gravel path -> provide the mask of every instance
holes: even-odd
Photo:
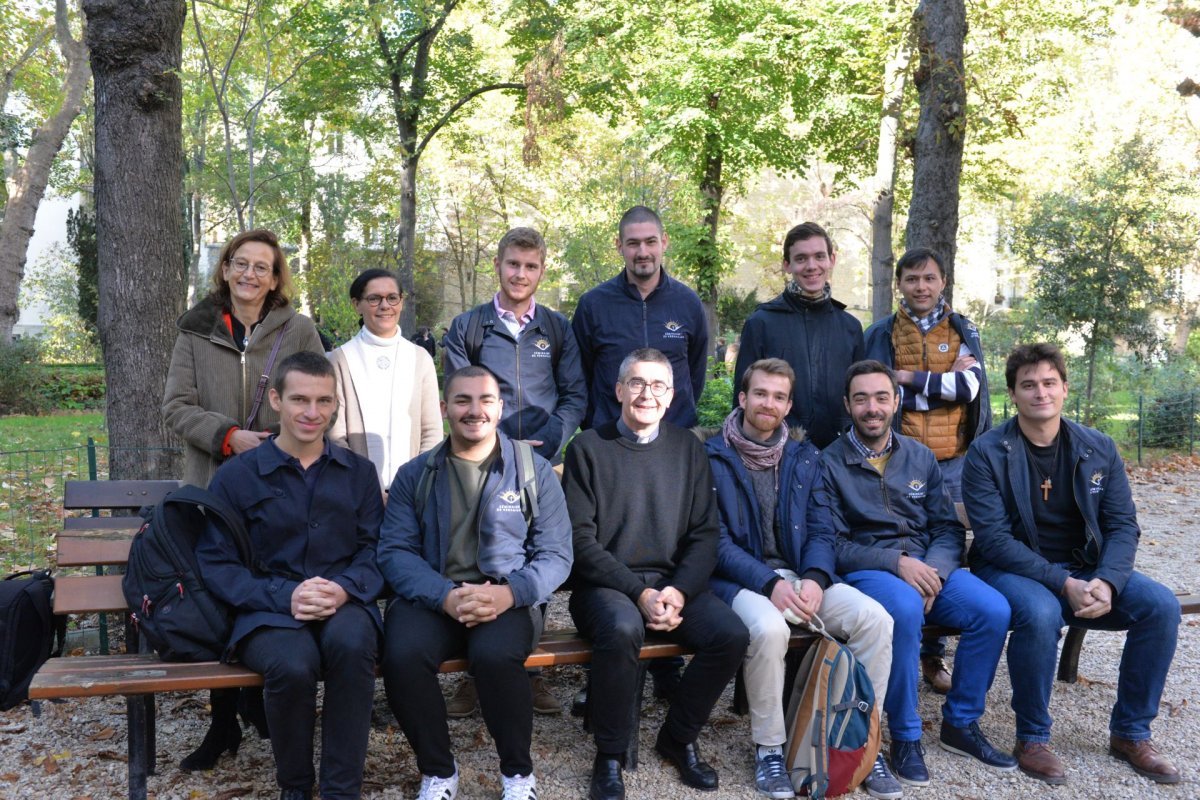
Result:
[[[1107,755],[1107,718],[1115,698],[1116,670],[1124,638],[1121,634],[1089,633],[1080,662],[1080,683],[1056,685],[1051,709],[1056,719],[1054,745],[1068,766],[1068,785],[1054,789],[1015,773],[1001,775],[940,750],[935,744],[940,697],[921,691],[928,765],[934,782],[927,788],[907,788],[904,796],[923,800],[1045,797],[1200,798],[1200,757],[1191,745],[1200,738],[1200,617],[1188,617],[1181,626],[1178,650],[1154,730],[1156,741],[1184,773],[1181,785],[1160,788]],[[126,796],[124,700],[108,698],[43,705],[43,716],[34,719],[28,705],[0,715],[0,799],[116,799]],[[225,757],[211,773],[183,774],[174,765],[202,739],[207,693],[159,696],[158,774],[150,778],[150,796],[159,800],[225,800],[278,797],[268,743],[248,735],[236,758]],[[1199,591],[1200,532],[1192,525],[1200,514],[1200,460],[1176,459],[1132,474],[1143,530],[1138,568],[1177,590]],[[661,702],[647,700],[641,731],[642,766],[626,778],[629,800],[657,798],[755,798],[748,721],[730,712],[731,687],[701,737],[702,752],[721,774],[721,789],[716,795],[688,790],[652,751],[653,739],[666,711]],[[535,719],[534,758],[542,800],[585,797],[593,747],[578,721],[566,715]],[[369,752],[365,798],[414,798],[419,782],[412,754],[388,711],[380,685]],[[462,776],[460,798],[497,798],[499,787],[494,748],[477,716],[450,724]],[[1011,747],[1013,726],[1007,669],[1003,658],[982,725],[994,744]],[[547,677],[565,706],[582,683],[581,671],[575,668],[548,669]]]

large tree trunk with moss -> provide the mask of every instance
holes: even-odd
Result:
[[[171,478],[182,474],[176,441],[159,412],[176,329],[175,322],[185,305],[187,272],[182,237],[182,89],[179,77],[185,7],[183,0],[84,0],[95,83],[96,168],[95,187],[99,265],[99,328],[107,380],[107,421],[111,446],[110,475],[114,478]]]
[[[966,96],[963,55],[967,26],[964,0],[921,0],[913,16],[920,60],[914,80],[919,92],[920,110],[915,140],[913,188],[906,232],[906,248],[927,247],[939,253],[944,260],[947,278],[946,297],[949,302],[952,296],[959,203],[959,189],[966,124]]]
[[[63,100],[57,111],[43,122],[34,132],[24,161],[12,177],[13,189],[6,199],[3,217],[0,221],[0,342],[11,341],[13,329],[19,316],[18,295],[26,264],[29,243],[33,234],[36,215],[47,186],[54,161],[75,119],[81,110],[90,72],[87,48],[82,39],[76,40],[71,35],[66,0],[55,0],[55,38],[66,64],[66,72],[63,81]]]

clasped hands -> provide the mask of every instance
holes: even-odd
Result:
[[[640,612],[647,622],[647,629],[658,631],[672,631],[682,622],[681,612],[686,602],[683,593],[674,587],[668,586],[660,590],[648,587],[640,593],[637,604]]]
[[[1110,612],[1112,608],[1112,586],[1100,578],[1094,578],[1089,581],[1068,577],[1063,590],[1076,617],[1088,619],[1100,618]]]
[[[290,607],[292,616],[299,621],[315,621],[330,618],[349,598],[344,588],[335,582],[319,577],[314,577],[303,581],[292,591]]]
[[[463,583],[450,591],[443,602],[443,610],[447,615],[470,628],[494,620],[501,614],[514,606],[514,599],[511,588],[507,585],[494,585],[489,580],[482,584]]]

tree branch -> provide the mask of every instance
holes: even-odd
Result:
[[[42,29],[33,37],[23,53],[17,59],[9,69],[5,71],[3,85],[0,89],[0,111],[3,111],[6,106],[8,96],[15,81],[16,74],[36,53],[49,40],[52,30],[49,26]]]
[[[457,101],[431,126],[415,149],[413,155],[418,159],[429,142],[460,108],[476,97],[491,91],[508,90],[518,90],[524,91],[527,84],[514,82],[504,82],[479,87],[466,94]]]

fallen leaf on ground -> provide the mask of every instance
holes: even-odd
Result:
[[[89,736],[91,740],[104,740],[111,739],[116,733],[115,729],[111,727],[106,727]]]

